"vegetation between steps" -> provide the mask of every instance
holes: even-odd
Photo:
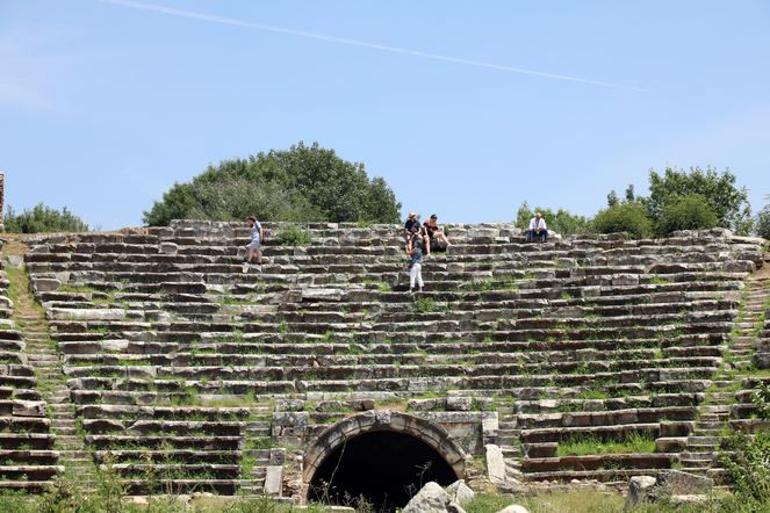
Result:
[[[557,456],[561,457],[566,456],[574,456],[608,454],[643,453],[651,453],[655,451],[655,441],[638,433],[634,432],[619,440],[604,440],[594,437],[573,437],[559,443],[557,449]]]

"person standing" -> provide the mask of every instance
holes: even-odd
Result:
[[[424,284],[421,271],[422,267],[423,254],[421,244],[418,242],[413,244],[411,250],[409,266],[410,282],[410,287],[409,291],[412,295],[416,285],[418,288],[419,292],[423,292]]]
[[[528,243],[537,239],[547,243],[548,233],[546,222],[541,213],[536,211],[535,217],[532,218],[526,235]]]
[[[247,251],[246,260],[247,263],[255,263],[261,266],[262,260],[261,242],[264,240],[262,226],[253,215],[246,218],[246,222],[251,230],[251,242],[246,247]]]

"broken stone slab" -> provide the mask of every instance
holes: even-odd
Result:
[[[504,484],[506,477],[505,469],[506,469],[504,457],[502,450],[498,445],[492,444],[487,444],[485,448],[487,468],[487,472],[490,480],[493,484]]]
[[[264,493],[269,496],[277,497],[281,497],[282,493],[282,471],[283,467],[278,465],[271,465],[266,467],[266,475],[264,485]]]
[[[660,470],[656,478],[649,476],[634,476],[629,481],[626,508],[631,508],[642,502],[655,502],[661,500],[669,501],[674,496],[700,496],[709,494],[714,484],[713,479],[674,469]]]
[[[447,506],[450,501],[449,495],[438,483],[431,481],[426,484],[409,502],[402,511],[402,513],[447,513]]]
[[[467,486],[464,480],[457,480],[446,488],[446,491],[451,501],[458,504],[462,505],[472,501],[475,497],[475,493],[471,488]]]
[[[629,481],[626,503],[626,510],[631,509],[648,500],[652,489],[653,489],[656,483],[656,478],[651,476],[634,476]]]
[[[667,469],[659,472],[656,482],[656,488],[662,489],[666,496],[681,495],[700,495],[708,493],[712,488],[714,484],[714,480],[710,478],[696,475],[675,469]]]

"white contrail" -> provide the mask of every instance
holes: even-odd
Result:
[[[317,33],[269,25],[174,8],[131,0],[97,0],[99,2],[197,20],[295,36],[353,46],[368,48],[386,52],[402,54],[433,60],[540,77],[604,87],[628,89],[638,91],[644,90],[633,86],[595,80],[504,65],[481,61],[471,60],[381,44]]]

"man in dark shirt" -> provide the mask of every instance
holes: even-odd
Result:
[[[417,214],[413,212],[410,212],[404,226],[404,232],[403,232],[406,243],[406,253],[411,256],[412,248],[412,243],[413,239],[422,235],[422,227],[420,224]]]

